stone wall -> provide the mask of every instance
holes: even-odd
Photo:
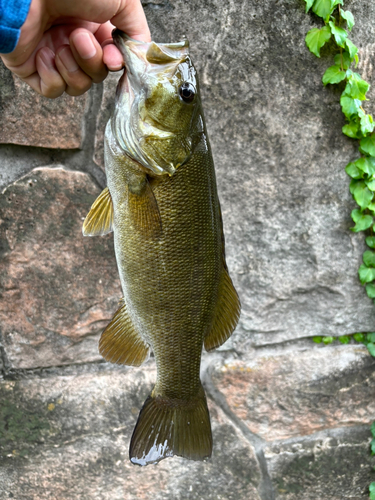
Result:
[[[344,120],[339,107],[339,91],[321,85],[321,76],[333,57],[328,44],[319,60],[304,47],[305,33],[320,22],[312,15],[305,15],[303,0],[236,0],[223,1],[144,0],[144,6],[155,41],[178,41],[184,34],[191,40],[191,53],[199,71],[206,119],[215,161],[225,229],[228,265],[243,305],[240,323],[232,338],[218,351],[203,355],[202,376],[208,396],[214,436],[213,458],[203,464],[175,458],[141,469],[128,462],[128,444],[139,411],[156,378],[153,358],[138,370],[104,363],[97,351],[98,337],[116,309],[121,293],[111,237],[82,238],[82,221],[105,182],[103,159],[103,129],[112,109],[117,73],[80,98],[62,97],[54,101],[41,98],[0,66],[0,278],[1,375],[0,380],[0,497],[21,500],[76,499],[335,500],[368,498],[368,484],[375,480],[374,461],[369,454],[370,424],[375,418],[375,362],[359,344],[320,346],[312,342],[313,335],[341,335],[374,330],[375,310],[356,274],[364,247],[363,237],[350,232],[352,202],[344,166],[357,155],[357,145],[340,133]],[[375,7],[371,2],[346,1],[356,20],[352,39],[361,49],[360,71],[374,84]]]

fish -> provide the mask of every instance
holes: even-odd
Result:
[[[88,236],[103,235],[113,231],[115,254],[124,298],[113,318],[102,334],[99,343],[99,352],[109,362],[139,367],[153,351],[156,360],[157,374],[155,386],[142,407],[130,441],[129,456],[132,463],[139,465],[157,464],[162,459],[176,455],[192,460],[205,460],[212,455],[212,430],[205,392],[200,379],[200,366],[203,346],[208,352],[222,345],[234,331],[240,317],[240,300],[229,275],[226,263],[223,226],[212,155],[203,114],[197,72],[191,60],[188,40],[175,43],[142,42],[132,39],[118,29],[113,32],[114,42],[124,56],[125,70],[117,86],[114,111],[106,127],[104,150],[107,186],[92,206],[83,224],[83,235]]]

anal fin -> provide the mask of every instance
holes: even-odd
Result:
[[[111,196],[108,187],[106,187],[95,201],[84,221],[82,231],[84,236],[90,236],[103,235],[107,234],[113,230],[113,205]]]
[[[207,351],[209,351],[220,346],[230,337],[236,326],[239,320],[241,307],[238,295],[234,287],[227,270],[224,267],[219,286],[218,295],[218,299],[215,310],[213,322],[204,340],[204,346]]]
[[[132,222],[137,231],[140,231],[146,238],[159,238],[162,233],[162,223],[157,201],[150,185],[146,177],[144,177],[143,182],[134,186],[129,185],[128,204],[129,212],[131,216]]]
[[[134,366],[139,366],[144,362],[148,355],[149,351],[149,347],[139,334],[134,326],[132,321],[127,312],[125,303],[116,311],[113,318],[102,334],[99,343],[99,351],[106,361],[118,364],[122,364]]]

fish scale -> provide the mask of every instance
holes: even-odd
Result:
[[[146,359],[150,350],[154,352],[157,368],[157,380],[154,388],[141,410],[130,444],[130,458],[133,463],[144,465],[155,463],[168,456],[179,455],[189,459],[202,460],[212,455],[212,436],[206,399],[200,379],[200,367],[202,348],[210,350],[221,345],[231,335],[239,318],[240,304],[225,263],[224,238],[214,168],[202,111],[196,72],[189,55],[187,41],[176,44],[149,44],[129,39],[116,29],[113,40],[123,53],[127,71],[118,84],[115,111],[107,126],[105,134],[105,160],[108,185],[93,206],[84,223],[83,234],[92,236],[113,231],[116,257],[123,293],[123,300],[113,319],[100,337],[99,350],[107,361],[138,366]]]

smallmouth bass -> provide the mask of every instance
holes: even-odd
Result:
[[[113,230],[116,258],[124,297],[121,305],[102,335],[99,344],[100,353],[109,362],[139,366],[148,358],[150,348],[154,352],[157,368],[157,378],[155,386],[140,412],[131,440],[129,453],[131,462],[141,465],[156,463],[166,457],[177,455],[194,460],[202,460],[212,455],[212,433],[205,394],[200,379],[200,366],[202,347],[209,351],[223,344],[231,335],[239,319],[240,302],[229,275],[225,260],[223,228],[212,157],[203,116],[196,71],[190,59],[187,41],[169,44],[145,43],[130,39],[119,30],[114,30],[113,38],[124,57],[126,69],[118,84],[114,112],[105,129],[105,158],[107,186],[92,206],[83,226],[83,234],[87,236],[102,235]]]

